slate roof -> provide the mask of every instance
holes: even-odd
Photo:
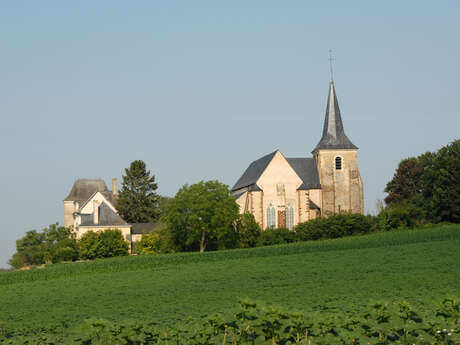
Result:
[[[99,217],[98,224],[94,224],[93,219],[94,221],[93,214],[81,214],[81,222],[80,226],[114,226],[114,227],[122,225],[125,226],[130,224],[126,222],[116,213],[103,201],[98,207]]]
[[[303,183],[298,189],[300,190],[317,189],[321,188],[316,162],[314,158],[286,158],[287,161],[301,179]],[[249,191],[260,191],[261,189],[256,183],[278,150],[277,150],[251,163],[249,166],[232,188],[231,190],[235,192],[247,187]],[[242,195],[246,190],[234,194],[235,199]]]
[[[312,201],[310,199],[310,209],[318,209],[318,210],[320,209],[318,205],[317,205]]]
[[[345,134],[338,102],[333,81],[331,81],[330,84],[325,118],[322,137],[321,139],[313,151],[314,152],[320,149],[358,149]]]
[[[100,192],[112,203],[112,193],[108,189],[103,179],[78,179],[74,184],[68,196],[63,201],[74,201],[83,202],[87,200],[96,192]]]
[[[131,234],[140,234],[149,233],[162,226],[163,224],[164,223],[156,222],[151,222],[147,223],[132,223],[131,226]]]
[[[313,158],[286,158],[288,162],[304,183],[297,189],[300,190],[317,189],[321,189],[321,187],[317,167],[316,160]]]
[[[241,196],[246,193],[245,189],[244,191],[236,193],[233,195],[234,199],[236,200]]]
[[[255,185],[257,181],[268,165],[271,161],[278,150],[277,150],[257,160],[252,162],[243,174],[238,180],[232,188],[232,192],[248,186]]]

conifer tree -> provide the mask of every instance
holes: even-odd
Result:
[[[130,167],[125,169],[125,175],[123,175],[122,187],[117,197],[116,203],[116,207],[120,216],[126,221],[130,223],[154,222],[159,216],[159,195],[155,192],[158,187],[155,181],[155,176],[151,175],[150,171],[146,169],[146,164],[141,160],[135,160],[130,165]]]

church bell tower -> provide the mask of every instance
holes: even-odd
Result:
[[[312,152],[316,162],[319,175],[322,193],[321,215],[325,216],[341,212],[364,213],[363,186],[357,162],[357,153],[358,149],[345,134],[333,80],[331,78],[322,138]]]

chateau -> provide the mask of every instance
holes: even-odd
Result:
[[[313,157],[303,158],[287,158],[278,150],[252,162],[232,188],[235,199],[240,208],[241,213],[250,212],[263,229],[271,227],[285,227],[291,230],[296,224],[321,216],[342,212],[364,213],[363,186],[357,162],[357,148],[346,135],[344,129],[333,80],[331,79],[322,137],[312,152]]]
[[[68,196],[63,200],[64,206],[64,226],[73,228],[77,238],[81,238],[85,233],[91,231],[96,232],[111,229],[119,229],[126,241],[130,244],[130,248],[133,249],[132,243],[140,240],[143,233],[150,232],[158,223],[137,223],[129,224],[120,217],[114,205],[117,197],[117,181],[114,177],[112,180],[112,189],[110,192],[103,179],[78,179],[74,184]]]

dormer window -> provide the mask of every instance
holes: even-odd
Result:
[[[336,157],[335,160],[335,166],[336,170],[342,170],[342,158],[340,157]]]

